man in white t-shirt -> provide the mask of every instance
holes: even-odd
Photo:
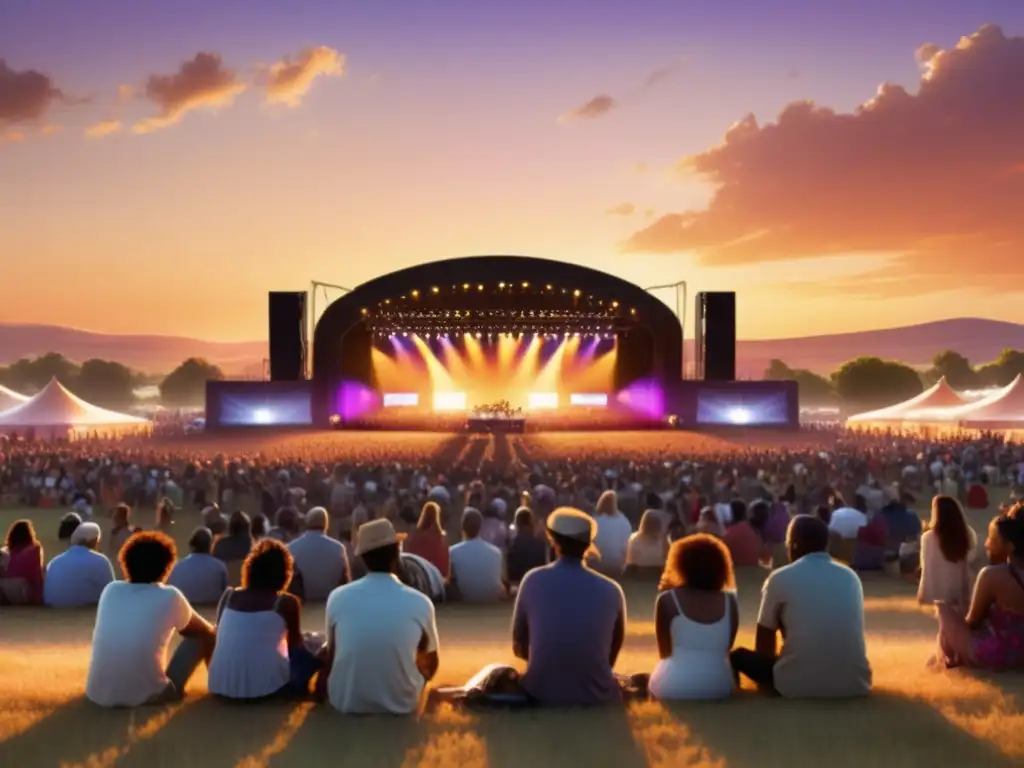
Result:
[[[400,543],[391,521],[378,518],[359,527],[355,555],[361,557],[367,571],[365,576],[332,592],[326,604],[327,645],[324,653],[325,671],[318,676],[318,693],[329,701],[332,707],[345,714],[413,714],[418,710],[426,683],[435,676],[438,666],[438,636],[433,602],[423,594],[402,584],[397,577],[400,559]]]
[[[856,539],[860,529],[868,525],[868,517],[865,512],[854,507],[844,506],[833,511],[828,526],[830,531],[837,534],[843,539]]]
[[[479,510],[468,506],[463,513],[462,522],[463,542],[450,547],[450,587],[453,598],[475,603],[494,602],[504,598],[507,593],[503,576],[503,556],[501,550],[480,538],[483,517]]]
[[[327,535],[329,524],[328,512],[322,507],[314,507],[306,514],[305,523],[306,531],[287,545],[294,559],[296,569],[302,573],[305,600],[325,600],[333,589],[348,582],[350,578],[350,567],[346,548],[341,542]]]
[[[131,707],[177,700],[183,697],[186,684],[199,665],[211,657],[214,645],[214,627],[196,613],[179,590],[164,583],[175,561],[176,553],[173,540],[161,532],[140,532],[130,538],[121,550],[120,557],[126,581],[113,581],[102,592],[97,610],[86,689],[86,698],[103,707]],[[170,664],[166,664],[168,645],[176,632],[185,638],[176,650]]]

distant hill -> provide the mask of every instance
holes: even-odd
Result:
[[[203,357],[232,376],[259,377],[262,370],[262,361],[269,356],[267,341],[229,342],[213,342],[172,336],[103,334],[56,326],[0,323],[0,365],[6,365],[22,358],[33,357],[50,352],[57,352],[77,363],[93,358],[115,360],[141,372],[153,374],[169,372],[188,357]]]
[[[739,341],[737,347],[738,375],[742,378],[760,378],[771,359],[780,359],[792,368],[806,369],[822,374],[830,373],[843,363],[858,356],[869,355],[901,361],[915,367],[927,367],[936,353],[949,348],[958,352],[975,364],[992,361],[1005,348],[1024,349],[1024,324],[981,319],[966,318],[940,321],[891,329],[774,340]]]
[[[771,359],[778,358],[793,368],[803,368],[824,374],[830,373],[847,360],[863,355],[873,355],[905,362],[916,367],[926,367],[937,352],[953,348],[976,364],[991,361],[1006,347],[1024,350],[1024,324],[970,318],[949,320],[891,329],[773,340],[738,341],[738,375],[742,378],[760,378]],[[217,342],[158,335],[120,335],[102,334],[55,326],[7,324],[0,323],[0,365],[50,352],[59,352],[77,363],[93,357],[118,361],[145,373],[167,373],[189,356],[203,357],[222,368],[230,376],[259,378],[269,349],[266,341]],[[687,345],[688,359],[692,360],[692,342]]]

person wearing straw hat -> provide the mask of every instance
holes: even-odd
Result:
[[[438,666],[438,637],[434,605],[427,596],[402,584],[398,578],[402,539],[389,520],[383,518],[364,523],[359,527],[354,555],[362,559],[367,571],[362,578],[333,590],[326,604],[327,647],[324,653],[326,674],[318,677],[318,691],[335,709],[347,714],[413,714],[419,709],[426,683],[435,676]]]
[[[552,564],[529,571],[521,582],[513,614],[513,652],[528,664],[522,678],[522,688],[530,698],[541,704],[559,706],[593,705],[622,701],[622,686],[612,671],[624,641],[626,618],[626,604],[623,591],[616,582],[590,569],[585,562],[598,528],[592,517],[576,509],[564,507],[555,510],[547,519],[547,534],[557,559]]]

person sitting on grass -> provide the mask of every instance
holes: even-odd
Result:
[[[347,714],[413,714],[419,709],[426,684],[436,674],[439,663],[437,630],[434,605],[427,596],[402,584],[396,576],[399,568],[400,541],[390,521],[378,518],[359,527],[355,553],[368,569],[365,576],[332,592],[326,606],[327,645],[323,655],[324,670],[318,678],[318,692],[334,709]]]
[[[536,526],[532,511],[524,506],[516,511],[514,519],[515,533],[508,550],[506,564],[508,580],[510,584],[518,586],[527,573],[535,568],[545,566],[548,561],[548,544],[544,536],[536,534]]]
[[[447,580],[450,571],[447,535],[441,525],[441,507],[436,501],[427,501],[423,506],[415,528],[403,543],[403,553],[416,555],[430,562],[443,576]]]
[[[77,512],[67,512],[61,519],[58,526],[58,539],[61,543],[66,551],[71,545],[71,537],[76,528],[83,523],[83,518]]]
[[[503,578],[503,556],[501,550],[479,538],[483,520],[481,513],[473,507],[466,507],[462,517],[463,541],[450,548],[450,570],[449,593],[452,599],[475,603],[495,602],[506,597],[507,593]]]
[[[196,613],[180,590],[164,583],[176,558],[176,548],[172,539],[163,532],[139,532],[127,540],[120,553],[121,568],[127,580],[109,583],[100,598],[93,635],[86,690],[86,698],[103,707],[132,707],[180,700],[184,695],[186,684],[201,664],[210,660],[214,645],[214,627]],[[169,643],[176,632],[183,637],[168,665],[166,660]]]
[[[204,527],[199,527],[193,531],[189,541],[190,554],[175,564],[168,579],[168,584],[179,589],[193,606],[217,604],[228,587],[228,571],[224,563],[211,555],[214,534]]]
[[[109,559],[99,551],[101,532],[97,523],[80,523],[70,535],[70,545],[68,549],[51,560],[47,566],[43,587],[44,603],[49,607],[68,608],[94,606],[99,602],[102,592],[115,578],[113,567]]]
[[[41,605],[43,600],[43,549],[37,538],[30,520],[19,520],[12,523],[8,531],[5,542],[6,565],[0,573],[0,605]]]
[[[295,562],[295,569],[302,574],[302,578],[305,600],[325,600],[333,589],[350,581],[351,576],[347,550],[341,542],[327,535],[329,519],[326,509],[322,507],[313,507],[305,516],[306,532],[286,545]]]
[[[981,570],[976,580],[972,598],[965,614],[962,606],[942,603],[938,605],[939,626],[937,655],[930,660],[930,665],[942,668],[963,666],[997,671],[1024,668],[1024,505],[1018,504],[1014,509],[995,518],[991,523],[985,546],[991,564]]]
[[[305,695],[320,666],[316,656],[324,641],[312,635],[305,638],[301,630],[301,605],[297,598],[286,592],[294,571],[294,560],[288,549],[281,542],[265,539],[256,545],[242,564],[242,588],[227,590],[221,598],[217,613],[216,644],[209,667],[208,687],[212,694],[234,700],[251,700]]]
[[[720,540],[707,534],[696,534],[673,543],[669,551],[659,588],[661,592],[655,605],[655,626],[660,660],[651,675],[649,686],[652,697],[665,700],[700,700],[728,698],[734,690],[734,676],[728,659],[738,630],[738,613],[732,560],[727,546]]]
[[[827,551],[829,540],[828,526],[819,519],[799,514],[791,521],[787,534],[790,564],[772,572],[764,582],[756,633],[756,650],[736,649],[729,656],[734,672],[746,676],[763,691],[789,698],[840,698],[869,695],[872,683],[872,671],[866,655],[863,588],[855,572],[831,558]],[[777,635],[781,632],[784,638],[781,654],[777,653]]]
[[[668,547],[668,539],[663,526],[664,517],[657,510],[648,508],[642,515],[638,531],[632,534],[629,540],[626,557],[626,570],[628,574],[643,573],[653,573],[655,569],[659,572],[664,568]]]
[[[119,553],[125,542],[130,536],[141,529],[131,524],[131,508],[128,504],[120,503],[115,508],[112,514],[110,531],[107,540],[107,554],[112,562],[117,562]]]
[[[626,621],[625,594],[615,581],[592,570],[583,560],[591,550],[598,529],[594,519],[579,510],[564,507],[555,510],[547,519],[549,539],[557,558],[552,564],[532,570],[522,579],[513,611],[512,640],[514,655],[527,663],[520,685],[528,697],[540,704],[556,706],[579,706],[603,704],[622,701],[622,687],[613,670],[624,640]]]

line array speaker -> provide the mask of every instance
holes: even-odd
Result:
[[[270,381],[299,381],[305,379],[307,345],[306,332],[306,292],[270,292],[268,301],[270,370]]]
[[[736,297],[734,292],[699,292],[696,298],[696,372],[698,377],[710,381],[732,381],[736,379]]]

